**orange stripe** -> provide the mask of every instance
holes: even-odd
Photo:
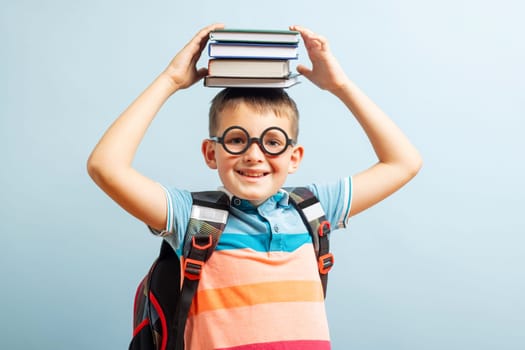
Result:
[[[191,308],[190,313],[195,314],[213,310],[242,307],[259,304],[286,302],[300,302],[323,301],[323,294],[321,284],[317,281],[306,281],[299,280],[295,281],[286,281],[259,283],[215,289],[198,291]]]

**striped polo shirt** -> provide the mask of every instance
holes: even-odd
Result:
[[[307,229],[296,210],[289,202],[288,192],[281,190],[256,208],[247,201],[231,196],[231,207],[227,223],[214,253],[203,268],[198,289],[189,313],[185,335],[186,349],[197,350],[220,349],[242,350],[273,349],[291,350],[330,349],[330,341],[322,288],[312,241]],[[345,178],[333,184],[308,186],[319,200],[333,229],[346,227],[351,203],[351,178]],[[171,188],[167,191],[168,211],[167,227],[162,235],[180,255],[182,241],[190,217],[192,201],[190,192]]]

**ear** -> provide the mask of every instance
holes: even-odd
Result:
[[[295,145],[292,151],[292,152],[289,165],[288,173],[290,174],[295,173],[299,167],[304,155],[304,150],[303,146],[299,145]]]
[[[217,169],[217,164],[215,154],[215,148],[216,144],[215,142],[208,139],[204,139],[201,146],[201,151],[203,155],[205,162],[210,169]]]

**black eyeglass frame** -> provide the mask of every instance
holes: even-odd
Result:
[[[295,146],[296,142],[292,139],[288,137],[288,135],[282,128],[274,126],[266,129],[261,133],[260,137],[251,137],[247,130],[242,127],[238,126],[232,126],[227,128],[220,137],[216,136],[213,136],[209,138],[212,141],[220,143],[225,151],[231,154],[235,155],[239,155],[245,153],[251,146],[255,141],[264,153],[273,156],[277,156],[283,154],[288,148],[288,146]],[[233,152],[225,145],[224,138],[229,131],[234,129],[238,129],[245,133],[247,137],[247,143],[243,149],[237,152]],[[263,142],[261,142],[267,132],[271,131],[273,130],[277,130],[285,135],[286,144],[281,151],[277,152],[271,152],[265,147]]]

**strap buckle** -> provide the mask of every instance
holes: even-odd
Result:
[[[187,257],[184,261],[184,277],[189,279],[192,280],[199,280],[201,276],[202,268],[205,262],[197,260],[188,258]]]
[[[184,277],[193,280],[199,280],[201,276],[202,268],[204,266],[206,257],[206,251],[213,245],[213,240],[211,234],[206,236],[193,236],[191,243],[191,250],[189,255],[198,259],[188,257],[184,259],[184,263],[183,267],[184,273]],[[197,251],[193,250],[196,249]]]
[[[329,221],[325,220],[319,224],[318,231],[318,235],[321,237],[327,236],[330,232],[331,230],[331,226]]]
[[[192,239],[192,250],[193,248],[201,250],[205,250],[211,247],[213,243],[212,236],[210,235],[202,235],[198,236],[193,236]],[[199,245],[199,242],[197,242],[197,239],[203,243]]]
[[[330,271],[334,264],[334,257],[332,253],[328,253],[324,255],[323,255],[318,258],[318,265],[319,271],[320,273],[325,275]]]

